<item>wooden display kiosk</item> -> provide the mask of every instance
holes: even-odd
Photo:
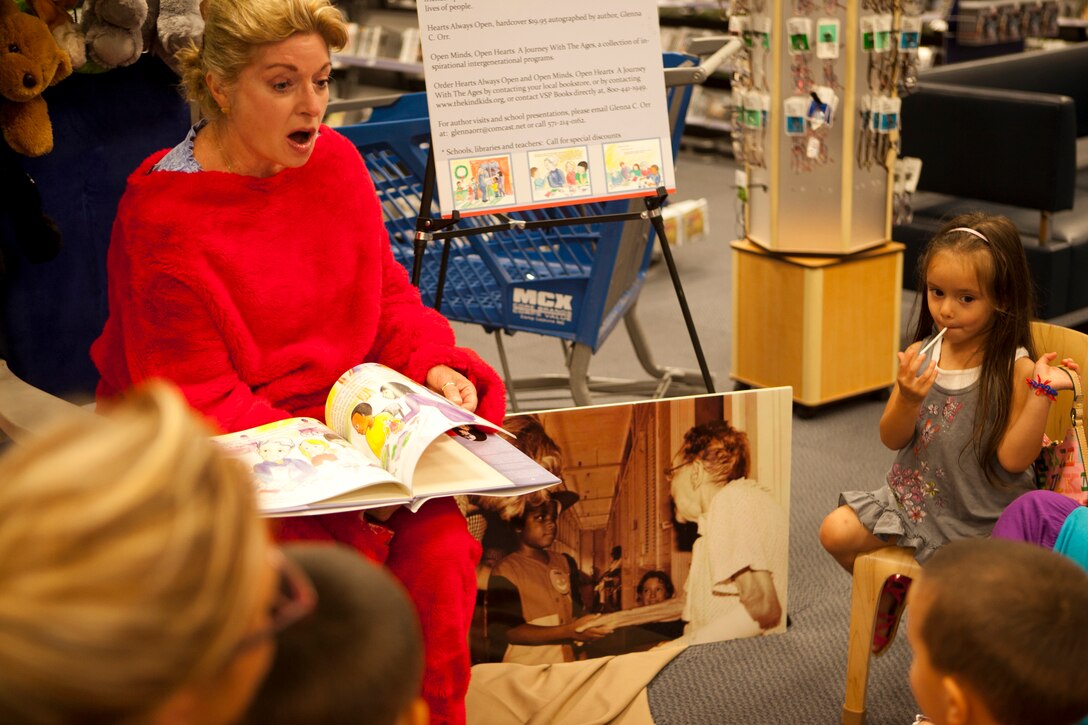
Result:
[[[735,95],[743,104],[743,131],[736,136],[745,173],[745,239],[733,242],[733,329],[731,377],[745,386],[793,386],[795,401],[809,407],[891,386],[895,381],[895,353],[899,349],[903,245],[891,241],[892,179],[898,123],[898,74],[911,72],[917,39],[909,19],[899,22],[899,3],[813,2],[806,0],[751,0],[733,24],[753,38],[736,78],[744,89]]]
[[[794,401],[809,407],[885,388],[894,383],[900,339],[901,291],[903,245],[893,241],[852,255],[814,256],[791,256],[771,253],[748,241],[732,242],[733,325],[731,378],[746,386],[792,386]]]

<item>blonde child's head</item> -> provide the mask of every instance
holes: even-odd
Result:
[[[1088,713],[1088,689],[1084,685],[1084,673],[1088,667],[1088,573],[1069,558],[1032,544],[994,539],[971,539],[952,542],[936,552],[909,591],[908,634],[914,653],[910,676],[912,690],[925,715],[936,724],[994,722],[1012,725],[1076,723]]]
[[[226,684],[237,666],[256,667],[248,684],[250,695],[272,651],[266,643],[241,653],[237,647],[266,608],[269,547],[265,530],[257,515],[252,481],[236,462],[224,458],[209,437],[209,430],[191,414],[179,393],[164,384],[152,384],[111,409],[109,417],[71,421],[0,458],[0,680],[0,721],[28,724],[143,721],[185,687],[202,687],[208,702],[217,682]],[[265,664],[248,662],[261,649]]]

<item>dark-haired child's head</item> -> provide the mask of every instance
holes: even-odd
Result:
[[[1084,672],[1088,671],[1088,573],[1067,557],[1031,544],[995,539],[975,539],[952,542],[936,552],[909,592],[908,637],[915,654],[910,673],[912,691],[926,716],[936,724],[991,722],[1016,725],[1075,723],[1088,714],[1088,689],[1084,683]]]
[[[354,407],[350,417],[353,428],[360,434],[365,434],[370,427],[373,421],[373,410],[371,404],[364,402],[360,402]]]
[[[982,293],[993,308],[992,328],[1005,329],[1012,335],[1026,331],[1035,312],[1033,287],[1025,254],[1018,230],[1008,217],[979,213],[960,214],[945,224],[928,243],[918,262],[918,290],[928,295],[930,274],[936,261],[952,258],[969,265],[973,270]],[[932,333],[936,325],[930,304],[921,304],[915,339],[920,339]]]
[[[642,575],[636,589],[636,593],[639,603],[643,605],[651,605],[660,603],[672,598],[675,593],[675,587],[669,575],[663,571],[657,570],[651,570]]]
[[[546,549],[550,547],[556,538],[559,507],[558,501],[548,497],[543,500],[526,505],[523,514],[512,518],[510,522],[516,533],[522,546],[537,549]]]
[[[315,612],[278,635],[275,661],[244,721],[251,725],[333,725],[350,722],[365,722],[377,725],[422,725],[428,721],[428,710],[420,695],[423,665],[422,639],[414,607],[400,584],[386,571],[368,561],[353,550],[337,545],[312,544],[284,546],[284,553],[307,573],[318,595]]]

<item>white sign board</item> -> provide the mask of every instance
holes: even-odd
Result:
[[[505,0],[417,0],[421,32],[438,196],[443,217],[456,210],[463,216],[652,195],[660,185],[672,192],[675,186],[656,2],[649,0],[551,0],[545,4]]]

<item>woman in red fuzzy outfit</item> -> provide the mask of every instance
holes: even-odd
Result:
[[[293,416],[323,417],[324,398],[340,373],[363,361],[377,361],[400,371],[488,419],[500,422],[506,405],[501,380],[474,352],[457,347],[446,319],[425,307],[391,252],[374,186],[355,147],[321,122],[328,100],[331,49],[342,47],[347,36],[341,14],[325,0],[207,0],[203,48],[179,53],[185,89],[206,116],[174,150],[154,154],[132,175],[118,211],[108,256],[109,318],[91,353],[101,375],[98,398],[107,401],[144,378],[161,377],[177,382],[192,405],[230,432]],[[335,539],[385,564],[401,579],[418,607],[426,646],[424,694],[436,723],[462,723],[469,672],[468,633],[476,592],[475,567],[480,551],[453,499],[431,500],[415,514],[401,508],[381,525],[352,512],[282,520],[281,539]]]

